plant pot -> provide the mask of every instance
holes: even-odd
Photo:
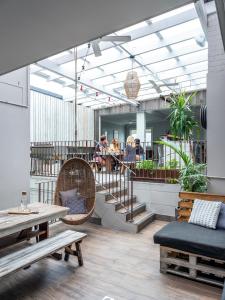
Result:
[[[166,182],[169,180],[174,179],[178,179],[179,177],[179,170],[175,169],[154,169],[150,170],[142,169],[138,169],[134,168],[133,171],[136,175],[137,176],[133,175],[132,178],[133,180],[138,181],[145,181],[162,182]]]

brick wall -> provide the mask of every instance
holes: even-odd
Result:
[[[213,13],[208,16],[208,63],[209,65],[207,81],[207,158],[208,163],[207,170],[209,178],[209,192],[220,194],[225,194],[225,117],[225,55],[218,21],[217,14]]]
[[[214,72],[220,72],[225,70],[225,54],[224,50],[220,31],[217,14],[215,13],[214,13],[208,16],[208,61],[209,73]]]

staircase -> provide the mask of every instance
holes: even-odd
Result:
[[[137,233],[154,220],[154,214],[146,210],[146,204],[138,202],[136,196],[130,194],[129,188],[126,184],[122,184],[118,181],[114,181],[109,184],[104,186],[97,184],[96,189],[96,200],[95,213],[101,220],[101,224],[106,227],[118,230],[126,231],[132,233]]]

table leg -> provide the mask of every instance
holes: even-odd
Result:
[[[44,231],[44,233],[40,235],[39,236],[39,241],[41,241],[48,238],[49,236],[49,226],[48,222],[43,223],[39,224],[39,230],[40,232]]]
[[[39,229],[40,233],[42,231],[44,231],[44,233],[40,235],[39,236],[39,241],[41,241],[47,239],[49,236],[49,226],[48,222],[44,222],[46,223],[39,224]],[[60,253],[54,252],[56,253],[51,254],[51,257],[55,258],[57,260],[61,260],[62,258],[62,254]]]
[[[112,158],[111,157],[107,157],[105,161],[106,167],[107,172],[111,173],[112,171]]]

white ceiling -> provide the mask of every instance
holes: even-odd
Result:
[[[65,50],[105,35],[154,16],[156,16],[191,2],[190,0],[91,0],[47,0],[43,1],[37,0],[2,0],[0,3],[0,39],[1,43],[0,52],[0,74],[3,74]]]

